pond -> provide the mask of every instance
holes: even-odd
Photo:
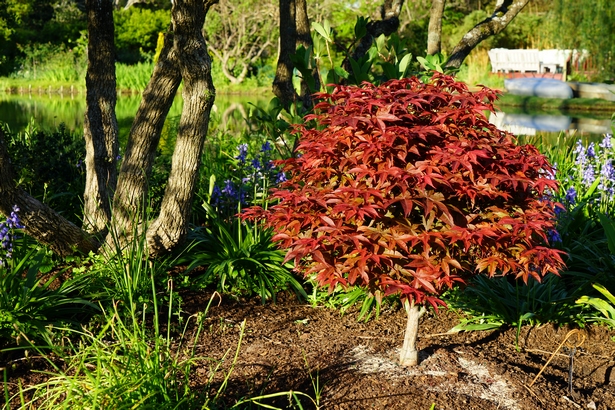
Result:
[[[12,132],[21,132],[32,126],[42,130],[53,130],[63,123],[67,128],[76,132],[82,132],[85,109],[85,95],[50,95],[45,94],[19,95],[0,93],[0,122],[6,123]],[[245,127],[245,120],[254,104],[265,109],[271,97],[266,95],[252,95],[248,96],[230,95],[218,95],[212,113],[212,118],[218,121],[226,129],[239,131]],[[116,116],[118,121],[120,141],[126,140],[134,117],[138,109],[141,99],[141,95],[118,95],[116,107]],[[182,100],[178,95],[168,115],[167,122],[178,122],[181,114]]]
[[[12,131],[17,132],[25,130],[30,123],[41,129],[54,129],[63,122],[69,129],[81,132],[83,125],[83,118],[85,110],[85,96],[33,95],[16,95],[0,94],[0,121],[6,122]],[[558,134],[562,131],[576,132],[577,135],[591,139],[598,138],[607,133],[611,133],[611,119],[607,114],[587,115],[576,117],[556,113],[524,112],[503,107],[504,111],[489,115],[490,122],[517,135],[540,135]],[[218,95],[211,117],[219,121],[223,127],[239,132],[246,126],[244,118],[249,114],[252,104],[265,108],[272,96],[262,95],[239,96],[235,95]],[[140,95],[120,95],[117,102],[116,113],[120,130],[120,141],[125,140],[129,133],[133,118],[138,108],[141,99]],[[170,111],[168,121],[178,121],[181,113],[182,98],[178,97]]]

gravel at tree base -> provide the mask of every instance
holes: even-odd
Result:
[[[239,341],[241,325],[245,319],[245,328],[239,354],[224,393],[222,408],[231,407],[238,399],[285,391],[299,391],[314,397],[318,391],[321,409],[432,409],[480,409],[615,409],[615,332],[600,326],[589,326],[568,339],[569,345],[581,344],[573,355],[573,394],[569,393],[570,348],[564,344],[533,385],[529,386],[572,328],[551,326],[525,326],[520,330],[518,350],[515,345],[517,328],[445,334],[460,321],[456,313],[442,308],[437,316],[431,310],[421,318],[418,343],[420,362],[414,369],[398,366],[398,354],[405,330],[406,316],[404,309],[384,308],[377,320],[357,321],[358,312],[340,313],[332,309],[307,305],[294,297],[281,294],[276,304],[262,304],[256,299],[237,301],[230,298],[213,299],[195,354],[218,360],[228,353],[220,369],[229,370]],[[182,310],[188,315],[202,311],[212,297],[210,292],[183,291]],[[41,374],[29,373],[25,367],[36,369],[42,362],[34,360],[9,376],[10,383],[40,381]],[[193,373],[193,389],[207,388],[210,370],[216,362],[204,361]],[[288,395],[262,402],[284,408],[290,405]],[[224,371],[218,371],[209,389],[214,392],[223,381]],[[308,400],[301,399],[303,408],[315,408]]]

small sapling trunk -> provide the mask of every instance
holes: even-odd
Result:
[[[404,307],[407,313],[407,325],[404,338],[404,342],[400,354],[400,364],[403,366],[414,366],[418,364],[418,351],[416,348],[416,344],[418,333],[418,326],[420,317],[424,314],[425,308],[419,308],[419,306],[407,300],[404,301]]]

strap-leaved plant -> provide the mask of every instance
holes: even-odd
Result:
[[[437,73],[425,83],[416,78],[389,81],[381,85],[337,86],[331,94],[320,94],[314,113],[306,117],[306,123],[314,121],[317,127],[298,126],[295,131],[300,137],[296,156],[282,162],[289,180],[272,191],[270,203],[277,203],[267,209],[251,208],[244,215],[249,218],[263,218],[277,232],[273,239],[288,250],[287,260],[294,260],[296,269],[306,276],[313,276],[321,286],[363,285],[379,299],[387,295],[398,294],[408,313],[408,326],[400,360],[405,365],[417,364],[416,338],[420,306],[428,303],[435,307],[445,304],[438,295],[457,284],[462,285],[473,275],[484,273],[490,276],[510,274],[527,280],[529,276],[539,279],[547,273],[557,273],[564,265],[560,251],[549,248],[546,233],[554,229],[554,205],[547,194],[558,191],[552,167],[533,145],[517,145],[513,136],[489,123],[484,112],[493,110],[496,92],[485,88],[473,93],[463,84],[446,75]]]

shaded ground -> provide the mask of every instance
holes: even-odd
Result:
[[[570,329],[547,326],[521,328],[518,351],[515,347],[516,329],[467,333],[443,334],[459,322],[456,314],[444,311],[438,316],[428,313],[421,319],[419,342],[421,362],[416,368],[404,368],[397,365],[399,347],[402,343],[406,320],[403,310],[385,310],[377,321],[357,322],[355,313],[344,314],[325,308],[315,308],[298,302],[292,297],[284,297],[275,304],[261,305],[257,300],[237,302],[227,298],[210,310],[197,345],[197,354],[219,360],[229,351],[221,368],[229,370],[238,344],[243,320],[245,324],[240,350],[227,386],[223,406],[230,408],[239,398],[292,390],[300,391],[316,398],[323,409],[431,409],[486,409],[615,409],[615,332],[598,326],[585,329],[585,339],[573,356],[573,394],[569,394],[570,349],[563,347],[531,387],[527,387],[563,340]],[[207,293],[184,292],[182,308],[188,315],[202,311],[210,299]],[[27,371],[42,363],[35,360],[13,372],[10,383],[40,381],[41,376]],[[206,389],[212,363],[208,361],[193,371],[193,389]],[[288,397],[266,402],[281,407],[288,407]],[[214,390],[222,383],[223,372],[219,371],[210,388]],[[314,408],[308,401],[302,400],[304,408]],[[581,339],[569,340],[578,343]]]

